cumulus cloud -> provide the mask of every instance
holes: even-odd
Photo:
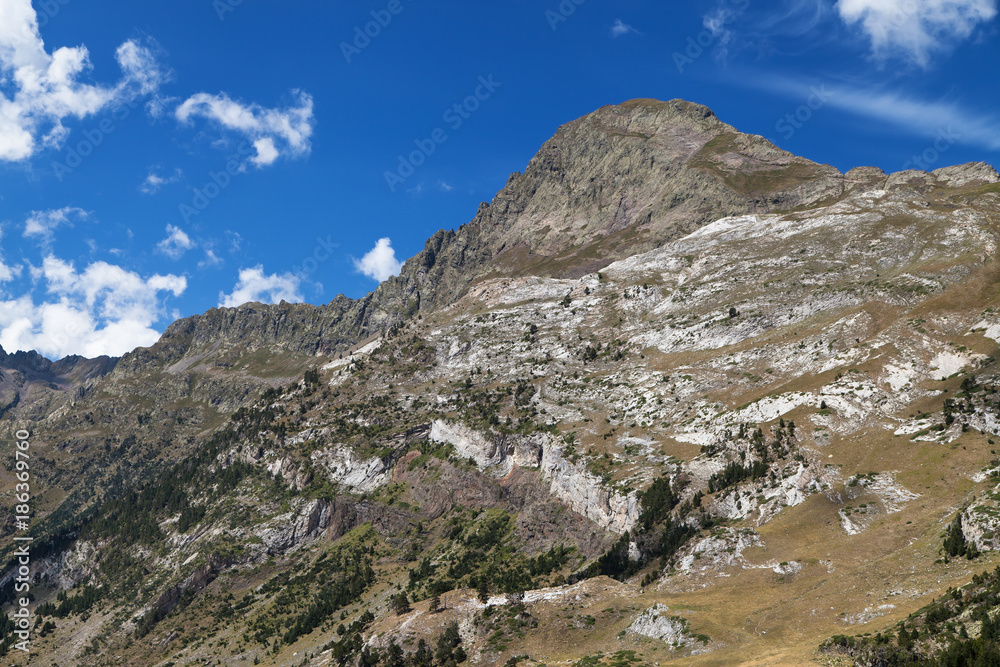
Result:
[[[160,190],[163,186],[178,182],[183,175],[182,169],[177,168],[171,175],[165,176],[161,176],[158,169],[152,167],[140,187],[140,191],[145,194],[154,194]]]
[[[214,95],[199,93],[190,97],[175,109],[176,120],[188,124],[193,118],[200,117],[215,122],[225,129],[241,134],[253,144],[256,153],[250,160],[259,167],[272,164],[282,155],[298,157],[309,153],[313,118],[313,101],[311,96],[299,90],[293,92],[294,105],[280,109],[269,109],[256,104],[246,104],[233,100],[224,93]]]
[[[626,24],[620,19],[616,19],[611,28],[611,37],[616,38],[629,34],[638,34],[638,31],[630,25]]]
[[[187,287],[186,279],[182,276],[157,274],[145,279],[136,273],[105,262],[94,262],[79,272],[73,263],[48,255],[40,267],[32,267],[32,275],[38,283],[44,284],[48,298],[44,303],[35,303],[29,294],[16,299],[0,300],[0,344],[6,351],[35,350],[55,360],[71,354],[79,354],[90,357],[102,355],[118,356],[137,347],[152,345],[161,334],[151,327],[164,313],[162,293],[179,297]]]
[[[26,220],[23,234],[25,238],[34,237],[38,238],[44,247],[48,247],[54,240],[54,230],[61,225],[71,226],[74,219],[80,220],[88,218],[88,213],[81,209],[73,207],[63,207],[65,208],[42,211],[33,211]]]
[[[360,273],[379,282],[399,273],[403,265],[397,260],[389,238],[380,238],[374,248],[363,256],[360,260],[354,259],[355,269]]]
[[[122,44],[114,54],[123,75],[113,87],[80,83],[80,76],[92,69],[87,47],[61,47],[48,54],[39,32],[37,16],[29,0],[4,0],[0,5],[0,161],[20,161],[29,158],[43,147],[59,147],[70,133],[62,121],[68,118],[84,118],[120,102],[155,91],[166,77],[150,49],[132,41]]]
[[[837,9],[841,18],[849,25],[858,24],[869,38],[874,55],[879,58],[898,55],[922,67],[927,67],[932,54],[970,36],[979,24],[992,20],[997,14],[996,0],[838,0]]]
[[[231,308],[250,302],[276,303],[283,300],[289,302],[301,302],[303,298],[300,292],[300,279],[291,273],[265,275],[262,265],[251,268],[243,269],[239,272],[239,279],[231,294],[220,293],[218,306]]]
[[[181,228],[168,224],[166,227],[167,237],[160,241],[157,245],[157,250],[162,253],[173,259],[178,259],[188,250],[196,246],[190,238]]]

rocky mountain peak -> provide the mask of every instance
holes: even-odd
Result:
[[[990,165],[984,162],[972,162],[963,165],[959,165],[942,168],[931,172],[937,179],[953,187],[959,187],[972,184],[994,184],[1000,182],[1000,174]]]
[[[859,167],[844,173],[782,150],[763,137],[741,133],[718,118],[710,108],[683,100],[637,99],[601,108],[560,127],[529,162],[523,172],[513,173],[491,202],[481,204],[473,219],[454,230],[440,230],[429,238],[423,250],[404,264],[401,274],[382,283],[373,293],[356,301],[341,296],[323,307],[248,305],[235,310],[222,309],[173,325],[154,349],[126,356],[118,370],[125,373],[140,361],[176,359],[215,346],[230,347],[245,339],[273,343],[306,355],[345,349],[420,311],[427,312],[455,301],[475,283],[496,276],[536,275],[573,278],[595,271],[616,260],[657,248],[723,216],[805,209],[838,200],[857,192],[893,188],[957,187],[967,184],[997,182],[997,172],[984,163],[942,168],[932,172],[907,171],[889,175],[876,167]],[[318,343],[311,337],[312,326],[323,332]]]

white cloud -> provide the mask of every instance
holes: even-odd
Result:
[[[205,256],[203,260],[199,261],[198,268],[203,268],[220,265],[223,261],[215,252],[212,248],[207,248],[204,250]]]
[[[629,34],[638,34],[638,31],[630,25],[626,24],[620,19],[616,19],[610,30],[612,38],[617,38]]]
[[[240,270],[239,280],[231,294],[220,293],[218,306],[231,308],[250,302],[276,303],[282,300],[289,302],[301,302],[303,298],[299,290],[300,286],[300,279],[291,273],[265,275],[263,267],[259,265],[252,268]]]
[[[997,14],[996,0],[838,0],[837,7],[840,17],[850,25],[859,24],[871,42],[874,55],[879,58],[898,54],[922,67],[928,66],[931,53],[947,48],[955,42],[968,38],[979,24],[993,19]]]
[[[361,260],[354,260],[355,269],[366,276],[380,282],[400,272],[402,264],[397,260],[389,238],[380,238],[374,248],[363,256]]]
[[[196,246],[185,231],[169,223],[166,227],[167,237],[157,243],[157,250],[162,253],[173,259],[178,259],[188,250]]]
[[[42,267],[33,267],[32,272],[37,280],[45,283],[47,293],[51,298],[37,305],[29,295],[0,302],[0,344],[6,351],[35,350],[46,356],[56,359],[72,354],[94,357],[104,354],[118,356],[137,347],[152,345],[161,335],[151,327],[163,313],[162,292],[179,297],[187,287],[186,278],[179,276],[158,274],[145,279],[135,273],[105,262],[92,263],[81,272],[71,263],[50,255],[44,258]]]
[[[113,87],[81,83],[78,78],[92,68],[87,47],[60,47],[49,54],[40,35],[36,14],[29,0],[3,0],[0,4],[0,161],[19,161],[29,158],[43,147],[59,147],[70,133],[61,122],[68,118],[83,118],[97,113],[114,104],[155,91],[166,78],[151,51],[133,41],[122,44],[116,51],[116,59],[122,71],[122,78]]]
[[[947,142],[977,145],[994,150],[1000,150],[1000,116],[970,112],[954,104],[919,100],[895,94],[868,90],[835,89],[830,99],[832,104],[845,110],[877,118],[882,121],[900,126],[930,138],[936,138],[944,134]]]
[[[313,116],[313,101],[311,96],[300,91],[293,91],[296,105],[282,109],[268,109],[256,104],[244,104],[233,100],[224,93],[217,95],[201,93],[192,96],[176,108],[175,115],[179,122],[187,123],[196,117],[202,117],[216,122],[224,128],[241,134],[254,144],[256,155],[250,160],[259,167],[270,165],[281,155],[296,157],[309,153]]]
[[[800,100],[811,94],[821,95],[821,103],[858,115],[876,119],[887,126],[895,126],[937,142],[939,139],[949,145],[956,143],[981,147],[1000,152],[1000,114],[971,111],[955,103],[923,100],[894,92],[886,92],[881,89],[840,85],[811,86],[805,82],[780,79],[769,79],[753,83],[757,87],[762,87]]]
[[[275,146],[273,139],[269,137],[265,137],[254,141],[254,146],[257,152],[256,157],[252,160],[259,166],[264,166],[272,164],[278,158],[279,153]]]
[[[163,186],[175,183],[179,181],[184,174],[178,167],[171,176],[161,176],[156,168],[151,168],[147,176],[139,188],[142,193],[147,194],[154,194],[160,190]]]
[[[86,211],[73,207],[63,207],[65,208],[43,211],[33,211],[26,220],[23,234],[24,238],[33,237],[38,237],[43,246],[48,247],[54,241],[54,230],[61,225],[72,226],[72,219],[85,219],[89,216]]]
[[[710,32],[713,40],[715,56],[724,61],[729,56],[729,47],[734,37],[734,33],[727,27],[736,20],[739,12],[725,7],[720,7],[702,17],[703,27]]]
[[[439,188],[444,192],[452,192],[454,189],[454,187],[448,183],[444,181],[440,181],[438,184]]]

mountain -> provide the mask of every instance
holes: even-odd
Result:
[[[33,645],[37,658],[61,665],[413,665],[894,664],[890,660],[994,650],[988,571],[1000,563],[998,347],[1000,336],[1000,175],[983,163],[888,175],[870,166],[842,173],[784,152],[762,138],[741,134],[698,104],[641,100],[604,108],[564,126],[474,219],[456,230],[437,232],[399,274],[362,299],[217,309],[173,323],[156,344],[116,359],[48,361],[32,353],[0,356],[3,438],[31,431]],[[16,609],[16,464],[12,453],[0,478],[4,603]],[[21,664],[13,625],[0,623],[4,664]]]

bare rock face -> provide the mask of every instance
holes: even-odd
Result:
[[[558,446],[553,445],[544,450],[541,466],[544,477],[550,481],[550,493],[571,508],[609,531],[620,534],[632,529],[641,514],[637,495],[633,492],[624,494],[607,487],[597,476],[589,472],[585,468],[566,459]]]
[[[974,162],[963,165],[952,166],[938,169],[931,173],[939,180],[951,187],[960,187],[972,184],[994,184],[1000,182],[1000,175],[992,166],[982,162]]]
[[[666,605],[657,603],[643,612],[625,631],[630,634],[638,635],[661,641],[675,649],[679,649],[696,641],[690,634],[686,620],[676,615],[668,616],[669,609]]]
[[[439,420],[434,422],[429,438],[454,445],[460,457],[472,459],[480,469],[499,477],[509,475],[514,467],[539,469],[550,493],[574,511],[592,521],[603,529],[620,535],[633,527],[638,519],[640,510],[635,493],[625,494],[610,489],[584,467],[567,459],[561,447],[550,438],[538,434],[528,437],[513,437],[497,442],[464,425]]]

